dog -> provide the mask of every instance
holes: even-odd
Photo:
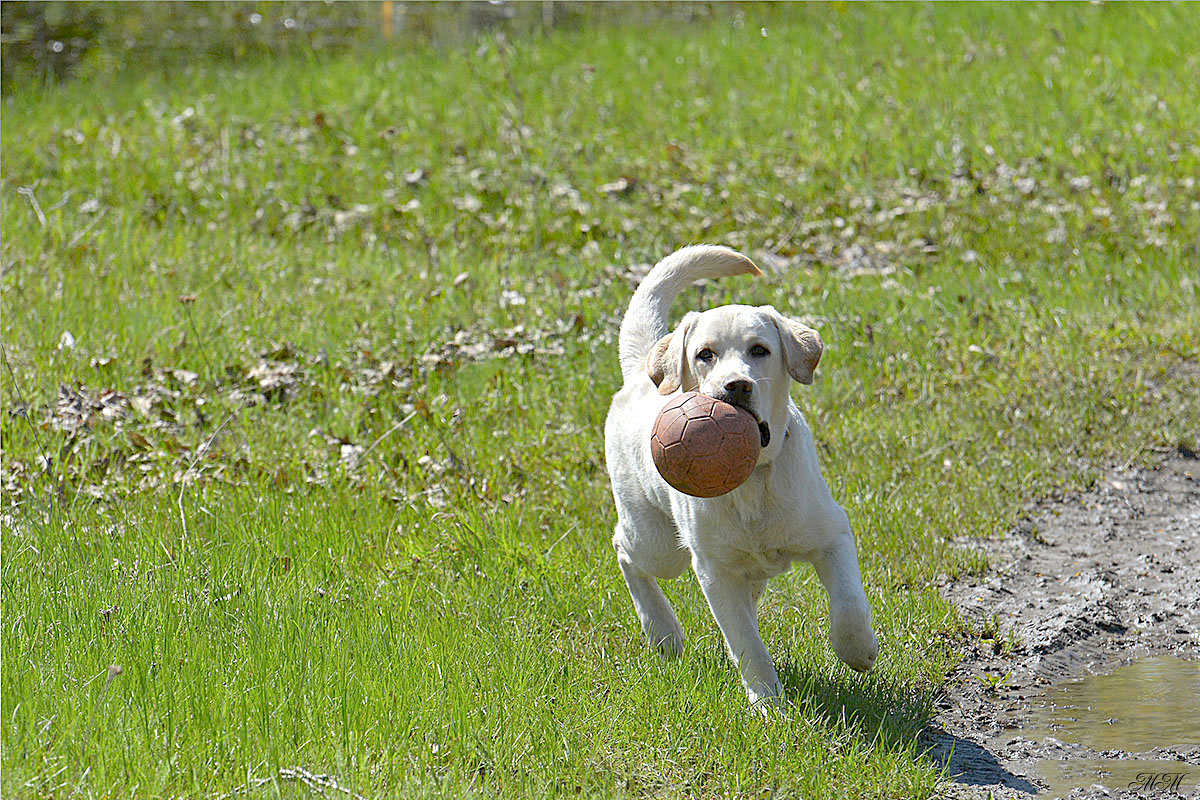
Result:
[[[784,706],[784,689],[758,628],[757,605],[767,581],[800,560],[812,563],[830,598],[830,642],[839,658],[855,670],[867,671],[875,664],[879,648],[861,578],[855,541],[846,512],[836,503],[822,475],[811,430],[789,394],[791,380],[810,385],[824,346],[817,332],[767,306],[728,305],[685,315],[673,332],[668,328],[668,312],[678,292],[700,280],[761,272],[748,257],[724,246],[696,245],[680,249],[657,264],[635,290],[619,331],[619,358],[624,384],[614,397],[605,424],[606,463],[617,512],[613,544],[638,617],[648,642],[666,657],[681,653],[685,635],[657,580],[678,578],[691,564],[752,705],[761,709]],[[673,395],[695,390],[745,409],[758,421],[762,448],[754,471],[744,483],[725,495],[706,499],[686,495],[669,486],[655,469],[650,452],[651,430],[658,413]]]

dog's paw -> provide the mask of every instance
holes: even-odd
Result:
[[[831,609],[830,632],[831,643],[837,656],[851,668],[861,672],[869,671],[874,665],[879,655],[878,640],[871,626],[871,616],[869,611],[856,608]]]
[[[672,629],[668,629],[664,631],[647,632],[647,637],[650,644],[659,655],[665,658],[675,658],[682,654],[684,641],[683,631],[677,625]]]
[[[765,718],[769,718],[783,712],[786,707],[786,698],[781,684],[777,680],[773,684],[748,686],[746,688],[752,711]]]
[[[846,665],[859,672],[867,672],[872,669],[878,656],[878,646],[876,642],[870,645],[857,648],[852,651],[835,649],[839,657]]]

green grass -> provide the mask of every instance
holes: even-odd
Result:
[[[57,87],[16,87],[3,106],[3,562],[2,793],[7,796],[308,795],[279,769],[299,766],[368,795],[927,797],[943,780],[916,740],[969,629],[938,596],[937,582],[984,565],[953,550],[953,538],[1003,533],[1030,499],[1195,438],[1199,416],[1200,113],[1192,97],[1200,19],[1189,6],[830,6],[734,9],[691,27],[607,25],[517,38],[233,65],[198,58],[167,74],[99,72]],[[630,269],[695,240],[733,244],[772,268],[769,277],[704,287],[685,303],[766,302],[816,323],[828,347],[814,386],[794,392],[815,431],[827,480],[853,520],[883,648],[878,669],[863,677],[840,666],[825,640],[825,595],[806,564],[770,585],[761,627],[793,702],[784,720],[753,718],[693,579],[666,587],[690,639],[682,659],[663,664],[646,649],[608,542],[614,518],[602,457],[602,420],[619,379],[614,333],[632,287]],[[632,191],[597,191],[623,177]]]

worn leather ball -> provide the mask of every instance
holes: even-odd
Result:
[[[751,414],[745,410],[696,392],[690,392],[673,399],[664,406],[654,424],[651,435],[651,452],[654,464],[665,481],[679,491],[697,497],[714,497],[728,493],[743,483],[752,472],[759,456],[761,438],[757,422]]]

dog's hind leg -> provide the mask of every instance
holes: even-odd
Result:
[[[751,581],[750,584],[753,603],[757,609],[762,595],[767,584],[767,580]]]
[[[614,534],[613,544],[642,628],[650,644],[663,656],[674,656],[681,653],[684,641],[684,633],[655,576],[646,571],[631,555],[631,538],[620,522]],[[659,564],[665,569],[657,570],[666,577],[675,577],[686,568],[687,560],[686,552],[680,552],[676,558],[667,558],[668,563],[678,560],[681,565],[677,570],[674,563]]]

